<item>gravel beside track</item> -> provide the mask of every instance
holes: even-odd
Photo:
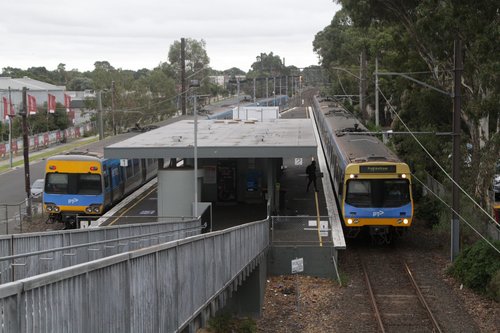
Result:
[[[464,287],[452,278],[446,275],[446,270],[450,263],[448,235],[438,235],[415,223],[413,229],[394,245],[383,247],[360,241],[349,242],[347,250],[339,253],[340,273],[345,285],[340,287],[335,280],[303,276],[287,276],[269,277],[262,316],[257,322],[258,332],[378,332],[358,256],[365,250],[396,253],[411,266],[412,272],[437,320],[443,332],[493,332],[500,332],[500,304],[478,295]],[[299,302],[297,307],[297,289]]]

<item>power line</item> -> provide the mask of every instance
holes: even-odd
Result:
[[[444,169],[417,138],[397,113],[392,105],[380,89],[379,91],[385,100],[390,110],[398,119],[403,125],[416,142],[417,142],[424,151],[432,160],[439,168],[452,182],[454,184],[460,189],[462,193],[466,195],[481,211],[486,214],[489,219],[499,227],[500,227],[500,224],[482,207],[457,183]]]
[[[425,184],[413,173],[412,172],[412,177],[416,179],[421,185],[425,187],[427,191],[431,193],[437,198],[446,206],[450,209],[464,222],[480,237],[494,249],[499,253],[500,253],[500,249],[496,248],[492,243],[477,230],[466,220],[447,203],[437,194],[435,193]],[[493,221],[496,223],[494,220]]]

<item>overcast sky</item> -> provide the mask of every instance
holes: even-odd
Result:
[[[313,51],[312,42],[316,34],[328,26],[339,7],[330,0],[254,0],[250,1],[210,0],[97,0],[75,1],[53,0],[2,0],[2,13],[0,21],[0,68],[11,67],[26,69],[30,67],[42,66],[54,71],[59,63],[65,63],[67,70],[76,69],[80,71],[93,70],[95,61],[108,61],[113,67],[134,70],[145,68],[152,69],[162,62],[167,62],[168,51],[173,42],[181,37],[205,40],[211,68],[225,70],[235,66],[247,72],[259,53],[273,53],[285,59],[287,65],[302,67],[318,64],[318,58]]]

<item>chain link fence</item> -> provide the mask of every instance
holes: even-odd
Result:
[[[43,211],[42,201],[29,198],[15,204],[0,204],[0,235],[6,235],[27,232],[31,232],[29,224],[35,221],[38,222],[45,221],[47,216]]]

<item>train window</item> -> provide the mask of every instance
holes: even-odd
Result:
[[[396,179],[398,180],[384,180],[382,189],[383,193],[383,207],[399,207],[410,202],[409,184],[408,180]]]
[[[98,174],[81,174],[79,175],[78,188],[78,194],[96,195],[102,193],[101,182],[101,176]]]
[[[408,180],[396,179],[372,179],[370,180],[349,180],[347,184],[346,203],[356,207],[399,207],[409,203],[410,202],[409,185]]]
[[[98,174],[79,174],[57,173],[49,173],[47,176],[46,193],[51,194],[83,194],[94,195],[102,193],[101,182],[101,176]]]
[[[106,170],[103,172],[103,176],[105,183],[105,188],[108,188],[110,184],[109,185],[109,181],[108,177],[109,173],[108,170]]]
[[[68,181],[68,174],[54,173],[49,173],[47,176],[47,183],[45,189],[46,193],[51,194],[60,194],[67,193]]]
[[[134,159],[133,162],[134,174],[137,174],[138,173],[140,169],[139,166],[139,161],[141,160],[137,159]]]
[[[131,163],[129,163],[126,168],[126,173],[127,179],[131,178],[133,175],[133,167]]]
[[[356,207],[368,207],[372,206],[371,201],[371,185],[369,180],[348,180],[347,184],[346,203]]]

